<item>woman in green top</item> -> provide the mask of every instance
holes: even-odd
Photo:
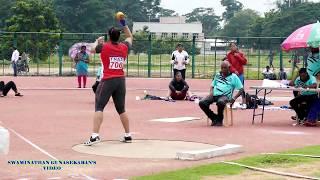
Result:
[[[78,80],[78,88],[81,88],[81,78],[83,78],[83,88],[86,88],[86,83],[87,79],[88,71],[89,55],[86,52],[86,46],[81,46],[81,50],[76,56],[74,60],[76,64],[76,68]]]
[[[291,81],[289,85],[301,88],[305,88],[306,90],[300,92],[295,98],[290,101],[290,105],[295,111],[298,117],[298,123],[303,122],[307,115],[310,109],[310,106],[317,97],[317,93],[314,91],[308,91],[307,89],[311,88],[315,89],[317,85],[316,78],[313,76],[308,74],[306,68],[301,68],[299,71],[299,77],[297,77],[295,81]],[[302,109],[303,103],[306,103],[306,107]]]

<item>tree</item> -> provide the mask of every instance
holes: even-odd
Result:
[[[110,0],[88,0],[84,1],[64,0],[53,0],[55,7],[55,11],[63,27],[66,32],[105,32],[109,27],[113,26],[117,26],[114,16],[116,12],[120,11],[124,12],[127,16],[127,21],[130,28],[133,21],[152,21],[157,18],[163,14],[168,15],[175,14],[171,10],[160,8],[160,0],[117,0],[118,1]]]
[[[51,2],[52,1],[34,0],[17,0],[11,9],[12,11],[12,15],[6,22],[7,26],[5,27],[5,31],[12,32],[45,32],[58,33],[60,32],[60,28],[58,20],[55,15]],[[58,37],[57,35],[39,34],[34,34],[30,35],[18,35],[17,38],[18,45],[18,49],[26,50],[31,56],[40,58],[41,60],[45,60],[51,52],[50,53],[50,49],[53,50],[57,43]],[[8,46],[12,46],[12,44],[8,42],[0,47],[3,49],[8,51]]]
[[[158,17],[167,17],[174,16],[178,16],[178,13],[177,13],[173,10],[162,8],[160,6],[160,10],[158,14]]]
[[[221,20],[219,16],[215,15],[214,10],[213,8],[204,8],[200,7],[202,8],[197,8],[192,11],[192,12],[185,15],[187,19],[186,21],[189,22],[196,22],[198,21],[202,23],[203,27],[203,31],[205,35],[210,36],[216,35],[220,28],[220,24],[219,23]]]
[[[260,17],[258,17],[258,19],[257,17],[251,25],[249,31],[249,36],[252,37],[257,37],[261,36],[261,33],[263,29],[264,18]]]
[[[263,24],[263,29],[261,32],[261,36],[268,36],[285,37],[289,35],[295,30],[300,27],[308,24],[318,22],[316,21],[320,19],[320,14],[319,10],[320,6],[320,3],[304,3],[283,11],[277,10],[270,11],[269,13],[266,13]]]
[[[303,3],[305,3],[309,1],[307,0],[277,0],[276,3],[277,8],[282,11],[287,9],[295,7]]]
[[[234,17],[232,17],[229,21],[224,27],[222,34],[222,35],[226,36],[235,37],[246,37],[249,35],[250,29],[250,28],[259,17],[258,13],[255,11],[250,9],[246,9],[236,13]]]
[[[161,39],[163,38],[152,38],[151,41],[151,49],[153,55],[162,54],[171,54],[175,48],[175,47],[178,42],[182,42],[184,47],[187,52],[191,52],[192,50],[192,41],[187,39],[180,38],[176,39],[168,38]],[[148,27],[145,27],[144,29],[134,34],[134,45],[132,49],[134,53],[148,53],[149,45],[150,41],[149,40],[150,31],[149,33]],[[195,52],[196,54],[200,54],[200,48],[196,47]]]
[[[5,28],[5,20],[11,16],[11,12],[10,10],[13,5],[14,3],[15,5],[15,0],[10,1],[6,0],[0,0],[0,5],[1,3],[0,10],[0,31],[4,26]]]
[[[162,0],[144,0],[139,2],[141,2],[141,9],[144,15],[148,17],[148,19],[153,19],[157,18],[159,13],[161,9],[160,6],[160,1]]]
[[[240,2],[235,0],[221,0],[221,5],[226,7],[226,11],[222,14],[223,19],[227,22],[239,11],[242,10],[243,6],[244,5]]]
[[[105,32],[107,28],[111,26],[114,22],[114,15],[116,11],[111,7],[107,1],[103,0],[89,0],[85,1],[63,0],[54,0],[55,11],[62,25],[63,29],[67,32],[75,32],[79,33],[90,32]]]
[[[156,39],[152,40],[152,54],[171,54],[175,49],[177,43],[180,42],[183,44],[185,50],[186,50],[190,55],[192,51],[192,41],[190,40],[181,38],[177,39],[165,38],[167,39]],[[197,48],[196,46],[195,53],[196,54],[200,54],[200,48]]]
[[[148,27],[146,27],[141,31],[137,32],[133,34],[134,38],[134,42],[132,48],[133,52],[136,53],[147,53],[148,49],[148,38],[149,34]]]

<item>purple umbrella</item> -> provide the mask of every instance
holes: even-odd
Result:
[[[79,42],[81,43],[77,43],[71,46],[71,48],[69,50],[69,58],[70,56],[73,60],[77,54],[78,53],[81,51],[81,47],[84,46],[86,46],[86,51],[88,55],[90,55],[93,49],[93,43],[91,43]]]

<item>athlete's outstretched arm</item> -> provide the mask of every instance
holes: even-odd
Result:
[[[132,44],[133,40],[133,36],[131,32],[126,23],[126,21],[124,17],[120,19],[119,22],[120,24],[123,28],[123,30],[125,34],[125,39],[126,37],[125,41],[129,43],[130,47]]]
[[[133,36],[130,30],[127,25],[123,27],[123,30],[125,34],[126,39],[124,40],[129,43],[131,47],[133,40]]]

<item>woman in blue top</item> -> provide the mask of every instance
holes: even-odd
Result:
[[[78,80],[78,88],[81,88],[81,78],[83,78],[83,88],[86,88],[86,83],[87,79],[88,71],[89,56],[86,52],[86,46],[81,46],[81,51],[78,53],[77,54],[74,60],[76,64],[76,68]]]

